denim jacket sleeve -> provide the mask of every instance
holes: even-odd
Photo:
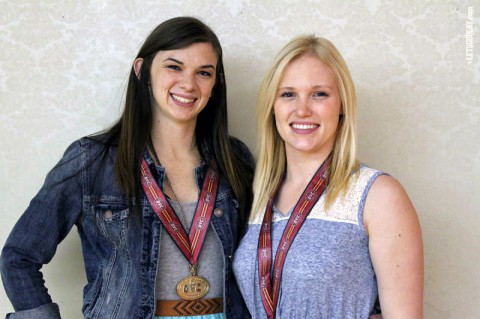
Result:
[[[6,319],[61,319],[58,305],[54,303],[49,303],[33,309],[26,310],[20,311],[13,313],[7,314]]]
[[[49,263],[56,251],[58,244],[64,239],[78,219],[82,210],[82,201],[84,174],[82,168],[85,164],[86,153],[79,142],[74,142],[66,151],[63,157],[55,167],[49,172],[42,187],[38,193],[32,200],[26,210],[17,222],[6,241],[0,260],[1,274],[5,290],[16,312],[8,318],[60,318],[58,306],[53,303],[44,284],[43,276],[40,270],[43,265]]]
[[[252,154],[248,148],[243,142],[236,138],[231,136],[230,139],[231,142],[233,147],[233,153],[244,161],[251,171],[253,176],[253,172],[255,167],[255,161]]]

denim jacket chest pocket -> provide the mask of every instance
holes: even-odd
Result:
[[[96,223],[103,237],[115,247],[125,247],[126,245],[127,236],[129,225],[129,209],[124,205],[113,203],[99,203],[93,207]]]

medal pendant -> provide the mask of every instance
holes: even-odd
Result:
[[[185,300],[194,300],[199,299],[203,297],[208,293],[209,289],[209,285],[208,281],[204,278],[200,276],[190,276],[181,280],[177,285],[177,292],[178,296]]]
[[[203,277],[196,275],[196,265],[190,265],[190,276],[183,279],[177,284],[177,295],[184,300],[194,300],[199,299],[203,297],[208,293],[209,289],[209,282]]]

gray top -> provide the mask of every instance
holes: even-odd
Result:
[[[358,174],[353,177],[345,198],[336,200],[328,210],[324,209],[324,194],[313,208],[296,237],[287,255],[283,272],[276,318],[281,319],[293,318],[366,319],[372,311],[378,294],[376,278],[368,250],[368,238],[363,223],[363,207],[367,193],[373,182],[381,173],[372,169],[362,166]],[[253,318],[267,318],[260,295],[257,254],[258,239],[264,212],[250,219],[247,232],[236,252],[233,264],[234,272],[243,296]],[[274,260],[279,242],[289,218],[274,210],[272,229],[272,251]]]
[[[157,300],[178,300],[182,299],[176,294],[176,287],[179,281],[189,275],[189,263],[185,257],[164,228],[162,228],[160,239],[160,246],[159,261],[157,270],[155,291]],[[223,297],[223,260],[221,242],[213,229],[210,225],[206,234],[204,243],[198,259],[198,270],[197,275],[201,276],[207,279],[210,285],[209,293],[203,298],[219,298]],[[187,223],[188,230],[190,228],[196,208],[197,202],[182,203]],[[176,213],[183,226],[184,222],[180,212],[180,207],[178,203],[168,198],[168,201]]]

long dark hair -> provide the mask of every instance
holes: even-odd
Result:
[[[224,73],[222,48],[216,35],[209,27],[197,19],[190,17],[178,17],[166,21],[157,26],[146,39],[136,58],[142,58],[143,61],[138,78],[133,67],[130,72],[126,94],[125,106],[120,119],[105,133],[107,147],[118,143],[118,149],[115,164],[115,172],[121,189],[127,197],[130,203],[139,204],[141,192],[140,171],[140,165],[152,128],[152,108],[149,88],[151,63],[158,51],[181,49],[195,43],[210,43],[217,55],[216,80],[211,96],[206,106],[198,116],[195,133],[195,140],[200,152],[203,156],[208,153],[216,160],[219,170],[228,180],[240,205],[242,223],[246,219],[251,203],[251,186],[253,174],[249,164],[238,154],[234,154],[228,132],[226,87]]]

